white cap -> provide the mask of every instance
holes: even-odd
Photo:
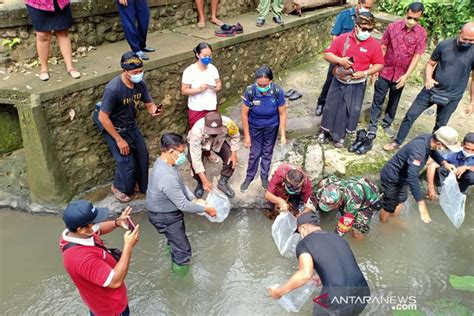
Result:
[[[455,152],[460,150],[461,148],[459,144],[459,139],[458,141],[459,136],[457,132],[454,128],[446,126],[442,126],[435,132],[434,133],[436,140],[440,142],[451,151]]]

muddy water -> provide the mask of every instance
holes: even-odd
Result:
[[[164,240],[148,222],[145,214],[134,215],[135,221],[141,224],[142,232],[140,241],[136,248],[126,281],[129,290],[130,308],[134,315],[286,315],[278,304],[267,297],[265,287],[286,280],[297,267],[296,259],[283,258],[279,255],[271,236],[271,223],[258,212],[251,210],[233,211],[223,224],[211,223],[204,218],[193,215],[186,217],[187,228],[194,252],[191,274],[181,280],[170,273],[170,256],[164,253]],[[433,222],[427,226],[421,222],[415,209],[408,203],[409,210],[404,210],[399,218],[386,225],[381,225],[375,219],[372,231],[367,239],[361,242],[348,238],[360,265],[369,282],[374,296],[415,296],[418,311],[447,315],[458,315],[463,311],[469,314],[474,310],[472,293],[453,290],[448,281],[449,275],[474,275],[474,199],[469,197],[466,207],[466,219],[460,230],[456,230],[436,204],[430,205]],[[1,233],[0,315],[32,315],[75,314],[86,315],[87,311],[74,287],[62,267],[61,256],[57,246],[58,237],[62,229],[61,217],[31,215],[2,209],[0,213]],[[371,315],[392,314],[393,305],[389,303],[369,305],[363,313]],[[104,238],[112,245],[122,247],[122,232],[117,230]],[[323,217],[322,227],[332,230],[335,218],[331,215]],[[310,315],[313,303],[309,301],[301,312],[302,315]]]

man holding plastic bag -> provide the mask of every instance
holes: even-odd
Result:
[[[281,211],[290,211],[293,215],[297,216],[299,212],[301,203],[303,206],[303,211],[308,212],[315,209],[311,200],[313,194],[312,189],[312,183],[308,176],[300,169],[284,163],[279,165],[272,177],[267,190],[265,193],[265,199],[270,203],[270,209],[264,211],[264,215],[271,220],[275,219]]]
[[[317,207],[319,211],[328,212],[335,210],[337,211],[338,220],[335,232],[342,236],[351,231],[353,237],[360,240],[370,231],[370,225],[374,212],[379,211],[381,207],[380,194],[376,185],[370,180],[360,177],[353,177],[346,179],[340,179],[334,175],[321,180],[318,184],[319,189],[316,197],[318,201]]]
[[[317,214],[309,212],[300,215],[297,220],[297,230],[303,239],[298,243],[296,251],[299,262],[299,269],[282,287],[272,287],[268,289],[269,295],[275,299],[280,299],[288,293],[307,284],[313,277],[315,269],[318,274],[323,287],[313,308],[313,315],[325,314],[350,315],[358,315],[363,311],[367,303],[366,297],[370,297],[370,290],[368,284],[359,267],[350,247],[345,239],[332,232],[323,231],[320,227],[320,220]]]
[[[161,139],[161,154],[154,164],[146,197],[146,206],[150,223],[154,225],[157,230],[160,234],[164,234],[167,240],[167,244],[171,251],[172,267],[172,271],[180,275],[185,275],[189,269],[189,265],[192,255],[191,247],[186,233],[183,212],[196,213],[205,213],[211,216],[216,216],[216,209],[212,206],[203,206],[192,202],[195,197],[185,185],[176,167],[185,163],[187,159],[184,153],[185,149],[185,141],[180,135],[173,133],[165,133]]]

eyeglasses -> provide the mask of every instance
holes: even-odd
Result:
[[[407,16],[407,18],[406,16],[407,20],[413,20],[417,22],[420,20],[420,17],[413,17]]]
[[[361,31],[366,32],[366,31],[370,33],[375,29],[373,28],[371,28],[363,27],[359,25],[357,26],[359,27]]]

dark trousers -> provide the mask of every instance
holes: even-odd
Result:
[[[260,163],[260,175],[262,179],[268,179],[272,159],[273,151],[278,135],[279,125],[273,127],[255,128],[251,126],[249,127],[251,142],[246,179],[253,180],[257,172],[259,163]]]
[[[118,11],[126,39],[133,52],[137,52],[146,47],[146,42],[150,13],[147,0],[128,0],[128,5],[124,6],[120,5],[117,0]]]
[[[118,316],[129,316],[130,314],[129,306],[125,307],[127,308]],[[95,315],[91,310],[90,312],[90,316],[95,316]]]
[[[232,176],[234,171],[230,162],[229,164],[229,160],[232,152],[231,151],[230,145],[226,142],[224,142],[222,146],[220,151],[215,153],[223,160],[223,164],[220,175],[228,178]],[[197,175],[192,167],[192,162],[190,154],[190,152],[188,149],[188,159],[191,163],[191,168],[193,175],[194,178],[200,183],[202,182],[201,181],[198,175]],[[204,157],[206,152],[204,150],[203,153],[202,157]]]
[[[333,77],[332,70],[333,72],[334,65],[330,63],[328,69],[327,76],[325,81],[321,92],[318,98],[317,104],[320,105],[321,105],[324,107],[329,90]]]
[[[457,179],[460,191],[463,193],[465,193],[469,186],[474,185],[474,172],[468,170],[463,173],[461,177]],[[445,178],[449,175],[449,171],[443,167],[439,167],[437,173],[438,177],[436,182],[440,187],[444,182]]]
[[[434,104],[430,100],[430,90],[423,88],[421,92],[418,95],[406,114],[400,126],[398,133],[396,137],[395,142],[400,145],[403,143],[407,136],[411,127],[415,121],[423,112]],[[433,130],[434,131],[447,124],[452,114],[456,109],[461,99],[456,99],[454,100],[450,100],[447,104],[443,106],[437,105],[436,118],[435,126]]]
[[[389,93],[389,97],[382,124],[382,127],[385,128],[389,127],[395,119],[396,112],[403,89],[403,87],[399,89],[396,88],[397,83],[388,80],[379,76],[375,84],[374,89],[374,94],[373,101],[371,109],[371,114],[369,128],[369,132],[377,133],[377,124],[382,112],[384,102],[387,92]]]
[[[185,230],[184,216],[182,211],[175,211],[167,213],[152,212],[148,211],[148,218],[150,222],[157,230],[160,234],[164,234],[171,249],[171,257],[173,262],[180,265],[184,264],[188,264],[192,256],[191,246]]]
[[[147,189],[148,181],[148,175],[149,155],[143,136],[138,128],[134,127],[120,132],[119,133],[129,145],[130,149],[130,153],[126,156],[121,154],[116,142],[111,135],[104,131],[104,136],[115,160],[115,176],[113,184],[116,189],[128,195],[134,193],[135,184],[138,183],[140,192],[145,193]]]

